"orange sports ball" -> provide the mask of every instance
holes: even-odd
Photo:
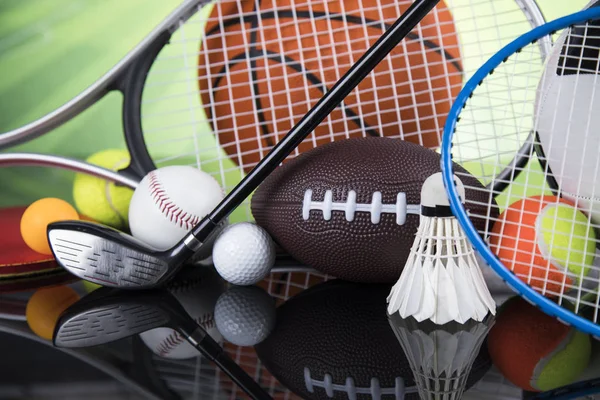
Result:
[[[412,4],[413,0],[339,0],[321,1],[297,0],[265,1],[242,0],[218,2],[212,9],[201,44],[198,73],[201,101],[220,145],[236,163],[248,171],[323,97],[326,88],[331,88],[402,13]],[[297,154],[321,144],[344,138],[369,135],[401,138],[431,148],[439,146],[442,130],[452,103],[462,87],[463,71],[454,19],[442,0],[406,39],[393,50],[308,137],[297,149]]]
[[[590,361],[592,344],[589,336],[569,326],[546,314],[520,297],[515,296],[505,302],[498,310],[498,314],[487,338],[488,350],[493,364],[506,379],[523,390],[539,392],[552,389],[573,382],[576,378],[588,365]]]
[[[54,329],[60,315],[69,307],[80,299],[80,297],[75,290],[67,286],[58,286],[39,289],[30,297],[26,307],[26,319],[30,328],[35,334],[44,339],[52,340]]]
[[[550,254],[544,254],[544,250],[540,246],[545,245],[543,233],[548,234],[547,230],[540,228],[541,224],[538,220],[548,206],[566,205],[573,210],[575,206],[567,200],[553,196],[532,196],[518,201],[512,204],[502,213],[494,224],[490,236],[490,248],[498,257],[502,263],[518,277],[539,292],[548,297],[559,296],[563,291],[576,286],[573,277],[579,274],[569,275],[564,273],[570,266],[561,266],[560,261],[552,258]],[[594,257],[592,248],[587,258]]]
[[[79,213],[67,202],[57,198],[43,198],[32,203],[25,211],[21,219],[20,228],[22,237],[26,244],[33,250],[39,253],[48,255],[52,254],[47,238],[47,227],[50,223],[65,220],[79,220]]]

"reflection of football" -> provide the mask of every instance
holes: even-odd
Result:
[[[345,280],[364,282],[396,282],[409,254],[419,222],[420,194],[423,182],[431,175],[440,171],[440,155],[434,151],[412,143],[395,139],[378,137],[349,139],[320,146],[299,156],[276,169],[262,184],[253,196],[251,206],[256,222],[267,230],[274,240],[297,260],[320,271]],[[462,167],[454,165],[465,187],[467,199],[472,206],[469,211],[475,226],[483,232],[486,218],[498,216],[498,208],[487,209],[489,193],[476,178],[469,175]]]
[[[391,286],[386,284],[363,284],[334,280],[316,286],[301,293],[278,308],[276,327],[268,338],[255,347],[257,354],[271,374],[292,391],[305,399],[369,399],[373,398],[390,399],[419,399],[410,365],[388,321],[386,310],[386,298]],[[484,376],[492,365],[484,342],[473,364],[467,383],[467,389]]]

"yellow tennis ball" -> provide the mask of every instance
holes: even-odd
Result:
[[[530,391],[547,391],[574,382],[587,367],[590,361],[592,352],[592,340],[589,335],[575,329],[546,314],[520,297],[516,296],[508,300],[499,308],[497,317],[487,339],[488,349],[492,362],[505,378],[522,389]]]
[[[499,220],[494,224],[490,241],[491,248],[504,264],[520,278],[545,295],[550,296],[558,295],[575,287],[588,274],[594,258],[596,235],[587,217],[569,201],[555,196],[532,196],[520,200],[510,205],[500,216]]]
[[[80,299],[76,291],[67,286],[57,286],[39,289],[30,297],[26,307],[26,318],[28,325],[33,332],[40,337],[47,340],[52,340],[54,330],[59,317],[65,310]]]
[[[102,287],[103,286],[90,282],[86,281],[82,281],[83,285],[84,288],[87,293],[90,293],[97,289]]]
[[[575,283],[587,275],[594,259],[596,244],[596,237],[595,232],[587,216],[574,207],[564,203],[555,203],[544,207],[537,221],[538,247],[545,258],[569,271],[573,276]]]
[[[100,223],[119,229],[128,229],[128,213],[130,201],[134,191],[126,187],[116,185],[103,179],[84,174],[77,174],[74,181],[73,194],[75,204],[80,213],[85,215]],[[115,171],[125,168],[129,165],[130,157],[127,151],[116,149],[110,149],[96,153],[88,158],[87,162]]]
[[[571,327],[568,335],[556,345],[552,354],[548,354],[546,358],[542,359],[538,365],[539,371],[539,375],[532,377],[532,381],[536,389],[543,391],[549,390],[575,382],[576,378],[585,370],[591,358],[591,339],[588,335]]]

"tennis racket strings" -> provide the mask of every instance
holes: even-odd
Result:
[[[231,189],[295,124],[408,7],[413,1],[370,0],[317,2],[302,0],[273,1],[243,0],[222,0],[205,6],[177,29],[150,66],[141,96],[141,124],[145,145],[157,167],[175,164],[194,165],[215,176],[226,190]],[[449,109],[466,80],[486,58],[517,35],[543,23],[543,17],[534,1],[491,0],[447,0],[441,2],[413,31],[289,157],[295,156],[321,144],[343,138],[372,135],[402,138],[437,149]],[[241,207],[232,216],[232,220],[251,220],[249,207]]]
[[[501,191],[489,192],[489,210],[497,206],[502,212],[498,218],[489,218],[487,227],[478,234],[485,238],[487,247],[476,246],[490,264],[499,263],[535,291],[576,314],[587,310],[586,316],[597,325],[600,309],[598,296],[600,261],[595,251],[599,244],[600,176],[600,138],[597,133],[600,120],[600,25],[598,1],[592,1],[587,8],[593,18],[574,20],[567,26],[556,23],[557,29],[546,33],[532,31],[499,53],[480,69],[457,100],[456,113],[446,128],[446,136],[453,129],[450,154],[453,160],[461,164],[472,174],[491,187],[506,187]],[[544,64],[538,42],[555,38],[555,45]],[[468,199],[458,215],[472,205]],[[462,219],[462,225],[468,230],[466,219]],[[543,303],[531,297],[530,302]],[[521,294],[529,290],[517,288]],[[557,313],[546,307],[545,312]]]

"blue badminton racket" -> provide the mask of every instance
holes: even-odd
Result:
[[[465,85],[451,109],[444,131],[442,143],[442,171],[452,210],[469,239],[484,261],[519,294],[548,314],[587,333],[600,337],[599,310],[599,257],[595,254],[600,240],[600,136],[597,132],[600,122],[600,0],[590,2],[583,10],[547,23],[524,34],[504,47],[484,64]],[[485,228],[479,231],[475,228],[466,211],[472,204],[461,202],[452,177],[462,175],[453,169],[453,162],[461,164],[488,187],[489,210],[496,205],[504,212],[497,218],[489,218]],[[539,42],[553,40],[553,49],[545,61],[540,64]]]

